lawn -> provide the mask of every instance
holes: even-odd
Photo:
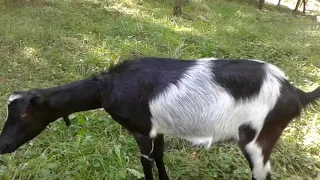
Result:
[[[0,2],[0,109],[1,129],[6,116],[6,101],[12,91],[49,87],[80,79],[107,68],[109,64],[124,59],[146,56],[170,57],[187,59],[208,57],[261,59],[275,64],[283,69],[292,83],[302,89],[309,91],[320,85],[320,28],[311,17],[296,15],[282,9],[271,7],[261,12],[254,7],[250,7],[244,2],[216,0],[193,0],[183,7],[183,17],[172,17],[172,1],[132,0],[37,0],[20,4],[18,0],[5,0]],[[40,135],[13,153],[0,156],[0,179],[112,179],[137,179],[143,176],[138,149],[133,138],[101,109],[73,114],[71,127],[66,127],[62,120],[55,121]],[[166,142],[165,161],[169,176],[173,179],[189,180],[206,179],[249,179],[251,175],[250,169],[239,148],[233,143],[224,143],[213,145],[209,151],[192,147],[187,141],[165,136]],[[316,106],[304,113],[289,126],[278,143],[271,158],[274,179],[314,179],[320,176],[320,106]]]

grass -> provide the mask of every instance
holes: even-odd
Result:
[[[244,2],[199,0],[191,1],[183,8],[184,15],[180,17],[171,17],[172,5],[171,0],[157,1],[143,0],[38,0],[27,3],[7,0],[0,2],[0,74],[1,126],[6,116],[6,100],[12,91],[40,87],[48,87],[61,84],[82,78],[106,68],[111,63],[123,59],[147,56],[186,58],[216,57],[261,59],[275,64],[284,69],[293,84],[307,91],[311,90],[320,85],[320,27],[310,18],[294,15],[287,12],[280,12],[275,9],[259,12],[256,8],[247,6]],[[143,176],[138,149],[132,137],[102,110],[75,113],[71,127],[66,127],[62,120],[55,121],[39,136],[22,147],[14,153],[0,156],[0,179],[137,179]],[[224,143],[215,145],[208,151],[194,148],[186,141],[166,136],[166,150],[165,161],[169,176],[173,179],[250,179],[250,170],[238,147],[233,143]],[[314,179],[320,176],[320,129],[319,106],[305,112],[301,118],[294,121],[286,130],[274,151],[271,158],[274,179]]]

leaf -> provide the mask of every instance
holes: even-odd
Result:
[[[144,177],[144,174],[134,169],[128,168],[125,169],[134,176],[138,178],[139,179]]]
[[[59,167],[60,163],[55,162],[53,163],[48,163],[46,166],[50,169],[56,169],[54,168]]]
[[[74,119],[78,116],[75,114],[70,114],[68,117],[70,120]]]
[[[97,162],[92,165],[95,167],[100,167],[100,163],[98,162]]]

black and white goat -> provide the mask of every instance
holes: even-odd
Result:
[[[214,143],[220,141],[233,140],[238,142],[240,147],[249,163],[252,173],[252,179],[271,179],[269,157],[276,142],[290,121],[300,115],[303,108],[320,98],[320,88],[308,93],[304,92],[293,86],[287,81],[283,72],[275,66],[265,62],[254,60],[201,59],[197,60],[182,60],[150,57],[126,61],[109,69],[108,71],[92,77],[56,87],[45,89],[35,89],[28,91],[18,91],[9,97],[8,104],[8,116],[0,136],[0,154],[13,152],[23,144],[35,137],[50,123],[62,117],[68,123],[68,117],[71,113],[99,108],[104,108],[112,117],[116,121],[133,134],[141,151],[141,161],[146,179],[153,179],[152,170],[152,164],[155,160],[160,180],[168,179],[163,160],[164,148],[164,135],[174,136],[189,140],[198,146],[208,148]]]

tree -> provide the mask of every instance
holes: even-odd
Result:
[[[249,4],[254,6],[258,6],[259,10],[263,10],[262,9],[264,5],[265,0],[257,0],[259,1],[255,0],[248,0],[248,2]]]
[[[300,7],[301,3],[301,1],[302,1],[303,5],[303,12],[305,15],[306,7],[307,0],[299,0],[298,0],[296,4],[295,9],[294,8],[293,12],[297,12],[299,7]]]
[[[307,0],[303,0],[303,14],[305,14],[306,8],[306,6]]]
[[[297,2],[294,10],[293,11],[293,12],[297,12],[301,2],[301,0],[297,0]]]
[[[259,0],[259,9],[262,10],[265,0]]]
[[[277,6],[280,6],[281,0],[278,0],[278,2]]]
[[[182,0],[176,0],[174,1],[173,14],[174,16],[178,16],[182,15],[181,4],[182,6]]]

